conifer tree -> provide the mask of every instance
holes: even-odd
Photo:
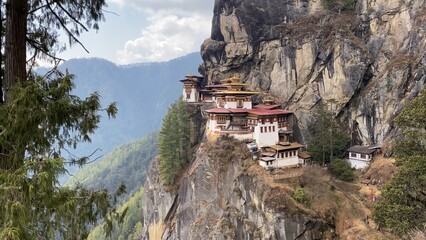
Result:
[[[312,154],[314,161],[322,163],[328,162],[335,157],[339,157],[343,154],[346,149],[349,139],[347,135],[343,130],[337,123],[333,118],[332,112],[327,109],[327,105],[321,104],[314,114],[316,120],[311,128],[312,136],[308,143],[308,151]]]
[[[71,74],[54,73],[49,79],[38,77],[15,85],[10,91],[10,103],[0,106],[0,124],[1,128],[0,143],[7,153],[6,157],[15,162],[21,162],[21,166],[11,169],[0,169],[0,201],[2,205],[0,212],[0,239],[52,239],[55,235],[59,235],[66,239],[83,239],[88,233],[88,224],[93,224],[101,217],[105,217],[110,222],[114,202],[105,191],[96,192],[84,189],[78,186],[74,189],[59,186],[58,180],[59,175],[66,173],[65,163],[84,165],[88,158],[66,160],[60,155],[65,147],[75,147],[79,141],[90,141],[90,136],[97,127],[100,117],[98,112],[101,108],[99,101],[99,95],[95,93],[83,100],[70,94],[73,87]],[[115,116],[116,110],[113,105],[106,109],[110,116]],[[125,189],[120,188],[117,195]]]
[[[188,154],[190,145],[189,141],[190,137],[190,128],[189,117],[185,103],[180,99],[172,104],[163,120],[163,122],[159,136],[159,143],[160,163],[159,168],[162,180],[167,185],[171,184],[175,179],[175,178],[188,160]]]
[[[396,119],[396,123],[403,131],[401,138],[396,141],[395,151],[396,157],[396,163],[399,167],[398,171],[385,186],[382,192],[382,197],[375,207],[373,213],[373,218],[379,226],[386,228],[397,234],[402,235],[407,233],[412,230],[420,229],[424,229],[426,222],[426,192],[426,149],[424,140],[426,136],[426,89],[423,89],[421,93],[410,103],[405,108]]]
[[[90,141],[90,136],[98,126],[100,118],[99,112],[104,110],[113,118],[116,113],[115,103],[102,110],[99,101],[99,93],[94,93],[85,99],[81,99],[71,94],[73,76],[68,73],[60,73],[54,69],[43,77],[35,76],[32,71],[37,59],[43,59],[58,64],[60,59],[55,54],[65,49],[65,45],[58,41],[59,31],[64,31],[69,38],[70,45],[74,43],[81,44],[78,38],[81,32],[91,29],[98,29],[98,22],[104,19],[102,8],[106,5],[105,0],[78,0],[62,1],[40,0],[0,0],[1,14],[1,53],[0,63],[1,69],[0,126],[0,201],[0,239],[53,239],[59,236],[63,239],[83,239],[87,236],[89,224],[93,224],[101,217],[105,218],[107,230],[110,230],[114,213],[113,205],[117,195],[124,191],[124,187],[120,187],[114,196],[110,196],[106,191],[91,191],[78,186],[73,189],[59,186],[58,175],[66,173],[65,164],[85,164],[90,157],[84,157],[77,159],[64,159],[61,154],[65,147],[75,148],[80,141]]]

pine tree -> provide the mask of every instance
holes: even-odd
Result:
[[[322,104],[319,107],[314,114],[316,120],[311,128],[312,136],[308,143],[308,151],[312,154],[314,161],[322,163],[330,162],[335,157],[339,157],[343,154],[346,149],[349,139],[348,135],[344,131],[337,123],[334,119],[331,111],[327,110],[327,106]]]
[[[398,171],[385,186],[382,192],[382,198],[375,206],[373,213],[373,218],[379,226],[387,228],[393,232],[400,235],[408,233],[409,231],[423,228],[426,223],[426,191],[426,149],[424,140],[426,137],[426,89],[422,89],[424,90],[410,103],[405,108],[396,119],[396,123],[403,131],[401,138],[396,141],[395,151],[396,157],[396,163],[399,167]]]
[[[163,122],[159,136],[159,143],[160,163],[159,168],[163,182],[167,185],[172,183],[177,175],[186,163],[188,160],[188,154],[190,145],[189,141],[190,137],[189,117],[185,103],[180,99],[172,104],[163,120]]]
[[[73,189],[59,186],[58,175],[66,173],[65,164],[85,164],[89,158],[85,157],[78,159],[64,159],[61,154],[65,147],[74,148],[81,141],[90,141],[90,136],[98,126],[100,118],[99,112],[104,110],[113,118],[116,113],[115,103],[102,110],[99,101],[99,93],[94,93],[83,100],[71,94],[73,87],[71,74],[58,72],[54,69],[42,78],[31,73],[36,59],[44,59],[59,64],[59,60],[55,54],[66,47],[58,41],[59,31],[63,30],[69,36],[70,44],[76,43],[81,44],[77,38],[83,30],[98,29],[98,22],[104,19],[102,8],[106,5],[104,0],[41,1],[37,0],[0,0],[1,16],[1,53],[0,63],[1,69],[0,126],[0,199],[2,206],[0,210],[0,239],[52,239],[59,236],[64,239],[83,239],[87,236],[89,224],[94,224],[100,217],[105,218],[107,231],[111,229],[112,218],[117,216],[113,208],[116,197],[126,189],[122,185],[112,197],[105,191],[91,191],[78,186]]]
[[[0,239],[52,239],[57,233],[65,239],[83,239],[88,233],[88,224],[93,224],[101,217],[105,217],[110,222],[114,202],[105,191],[93,191],[84,189],[78,186],[74,189],[59,186],[58,180],[59,175],[66,173],[65,165],[67,160],[61,157],[61,152],[65,146],[75,147],[79,141],[90,141],[90,136],[97,127],[100,119],[99,112],[101,108],[99,101],[99,95],[95,93],[83,100],[70,94],[73,87],[72,80],[72,75],[58,73],[47,79],[39,77],[17,84],[10,91],[10,103],[0,106],[0,124],[2,131],[0,135],[0,144],[8,153],[6,157],[15,162],[23,162],[20,166],[14,169],[0,170],[0,201],[2,205],[0,212]],[[71,164],[84,164],[88,158],[69,160]],[[117,111],[113,105],[106,110],[113,117]],[[125,189],[120,188],[117,195]]]

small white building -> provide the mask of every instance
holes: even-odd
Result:
[[[183,93],[183,101],[188,102],[199,102],[200,98],[200,89],[201,83],[204,78],[200,76],[187,75],[185,79],[181,80],[180,81],[184,84]]]
[[[300,148],[304,146],[298,143],[289,143],[285,145],[278,144],[270,146],[266,148],[266,151],[262,155],[262,156],[259,160],[259,165],[265,168],[269,168],[271,167],[275,168],[290,167],[300,166],[299,152]]]
[[[347,151],[349,155],[349,161],[352,167],[356,169],[363,169],[369,166],[370,163],[373,157],[376,150],[375,148],[371,148],[367,146],[363,146],[357,145],[349,148]]]
[[[253,132],[253,137],[259,147],[264,147],[272,145],[279,143],[279,130],[287,130],[287,116],[292,113],[286,110],[276,109],[253,109],[249,111],[247,119],[248,125]]]

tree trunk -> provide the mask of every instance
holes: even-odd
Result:
[[[7,104],[10,97],[8,93],[9,89],[17,83],[22,82],[26,80],[26,44],[27,22],[28,4],[27,0],[7,0],[6,7],[6,12],[5,57],[5,68],[4,85],[5,95],[4,93],[5,104]]]
[[[4,64],[4,77],[2,82],[3,86],[3,96],[4,102],[2,103],[7,105],[10,100],[10,88],[18,83],[26,80],[26,42],[27,24],[28,4],[27,0],[7,0],[6,5],[6,18]],[[6,145],[0,146],[0,170],[13,170],[22,165],[21,161],[14,159],[9,155],[8,146],[13,144],[13,139],[6,139]]]
[[[3,10],[3,0],[0,0],[0,105],[3,104],[3,82],[4,74],[3,61],[3,57],[4,35],[3,20],[5,16],[3,15],[5,14]]]

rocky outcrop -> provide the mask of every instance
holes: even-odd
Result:
[[[291,239],[323,239],[333,231],[333,227],[328,225],[327,221],[302,212],[296,211],[294,200],[286,195],[287,190],[285,185],[272,187],[247,170],[248,166],[253,164],[250,154],[243,143],[231,139],[227,139],[212,143],[203,143],[198,150],[195,158],[177,184],[173,187],[164,187],[159,179],[158,166],[158,160],[154,161],[148,173],[143,198],[144,219],[145,225],[144,229],[145,239],[195,239],[278,239],[282,240]]]
[[[358,0],[345,8],[328,10],[323,7],[320,0],[252,0],[248,1],[234,0],[215,0],[215,6],[211,38],[204,42],[201,49],[204,62],[200,69],[210,82],[237,74],[246,82],[273,95],[285,106],[295,112],[303,136],[309,136],[306,130],[313,122],[312,113],[318,104],[327,103],[334,116],[344,124],[346,128],[352,130],[353,142],[366,144],[382,143],[395,133],[394,118],[409,100],[416,96],[426,81],[426,24],[426,5],[425,0],[388,1],[384,0]],[[349,0],[335,0],[334,2],[352,2]]]
[[[153,162],[148,173],[143,196],[144,222],[144,239],[156,240],[199,239],[211,239],[220,240],[231,239],[260,240],[264,239],[277,240],[299,240],[328,239],[393,240],[393,237],[376,230],[374,223],[368,223],[368,217],[372,212],[368,209],[370,192],[365,189],[362,193],[358,184],[342,182],[331,177],[322,167],[314,166],[266,171],[253,160],[245,144],[230,138],[224,137],[214,141],[204,141],[198,149],[193,160],[173,186],[163,186],[159,178],[158,159]],[[373,170],[373,175],[378,176]],[[296,194],[297,190],[302,193]]]

